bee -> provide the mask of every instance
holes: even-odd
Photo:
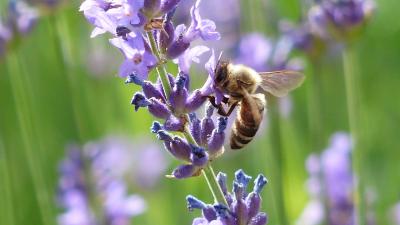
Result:
[[[223,102],[227,104],[229,108],[227,112],[221,104],[216,104],[214,96],[209,97],[210,102],[214,107],[218,108],[218,113],[223,116],[229,116],[238,105],[237,116],[233,125],[230,141],[230,145],[231,149],[241,149],[252,140],[256,133],[263,118],[264,110],[266,106],[265,92],[277,97],[282,97],[288,94],[288,92],[300,86],[304,80],[304,76],[301,72],[287,70],[267,72],[257,72],[251,68],[240,64],[233,64],[226,61],[218,61],[215,71],[214,82],[216,87],[230,97],[224,97]]]

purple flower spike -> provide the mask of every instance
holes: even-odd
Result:
[[[191,134],[197,143],[201,143],[201,131],[200,133],[201,127],[201,123],[199,119],[197,117],[195,113],[191,113],[189,114],[190,120],[190,130]]]
[[[166,105],[159,100],[154,98],[150,98],[152,99],[149,99],[150,104],[148,105],[148,109],[150,113],[154,116],[158,118],[165,119],[170,118],[171,114],[171,112]]]
[[[179,137],[174,137],[173,141],[171,143],[171,154],[178,159],[188,162],[192,161],[191,160],[191,155],[192,149],[191,147],[186,141]]]
[[[206,206],[206,204],[200,200],[195,197],[191,195],[188,195],[186,198],[187,203],[187,207],[189,211],[193,211],[195,209],[204,209]]]
[[[209,209],[210,213],[209,217],[205,217],[205,209],[210,206],[204,203],[201,205],[203,212],[203,216],[207,224],[212,224],[235,225],[239,224],[244,225],[265,225],[267,221],[267,215],[264,213],[259,211],[261,204],[261,198],[258,192],[251,192],[246,198],[245,193],[245,187],[243,184],[248,185],[250,177],[241,170],[238,170],[235,174],[234,189],[233,187],[234,195],[227,192],[226,179],[226,175],[222,173],[218,173],[217,179],[227,201],[228,205],[218,204],[213,205],[213,210]],[[254,183],[262,183],[263,179],[259,176]],[[257,189],[261,191],[261,188]],[[233,199],[232,196],[236,196]],[[206,208],[203,208],[205,204]]]
[[[167,120],[166,120],[164,124],[164,128],[169,131],[183,131],[184,129],[184,120],[183,120],[172,115],[170,116],[169,116]]]
[[[214,208],[210,205],[206,205],[206,207],[202,209],[202,213],[203,217],[207,219],[207,221],[212,221],[217,219],[217,214]]]
[[[192,150],[190,158],[192,163],[196,166],[201,167],[205,166],[207,164],[209,157],[208,159],[208,154],[203,148],[193,145],[191,145]]]
[[[141,107],[146,107],[152,104],[142,93],[138,92],[137,94],[136,92],[131,101],[131,104],[135,106],[135,111],[136,111]]]
[[[175,113],[178,114],[184,113],[186,100],[187,100],[188,95],[186,87],[185,87],[187,79],[184,75],[180,73],[177,77],[175,82],[175,86],[172,91],[170,97],[170,101],[171,105],[174,110]]]
[[[251,225],[266,225],[268,220],[267,215],[265,213],[261,212],[259,213],[254,217],[251,220],[248,224]]]
[[[177,179],[182,179],[191,177],[195,175],[198,171],[198,169],[193,165],[180,165],[173,171],[171,176]]]
[[[191,112],[195,111],[202,106],[207,99],[201,92],[200,90],[195,90],[187,99],[185,106],[187,112]]]
[[[258,33],[253,33],[244,36],[241,40],[239,44],[239,55],[235,61],[236,63],[240,63],[248,66],[258,71],[266,71],[267,67],[267,62],[272,53],[273,50],[271,41],[265,38],[262,34]]]
[[[9,16],[14,24],[17,30],[20,34],[26,34],[30,32],[35,25],[38,19],[39,15],[39,14],[36,9],[29,7],[25,2],[21,1],[11,1],[9,7]]]

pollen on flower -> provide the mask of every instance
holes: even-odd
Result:
[[[138,54],[135,54],[132,60],[133,60],[133,62],[137,65],[141,63],[142,61],[142,55]]]

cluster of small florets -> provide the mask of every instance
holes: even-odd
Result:
[[[310,176],[307,182],[307,187],[312,199],[305,208],[301,216],[298,220],[296,224],[301,225],[319,225],[326,219],[331,225],[350,224],[356,224],[354,221],[355,216],[353,196],[354,184],[354,178],[351,163],[351,156],[352,146],[350,136],[346,133],[339,132],[334,134],[332,137],[330,146],[321,153],[321,155],[313,154],[307,158],[306,166]],[[367,224],[372,225],[376,224],[372,213],[369,212]],[[371,201],[371,196],[366,196],[367,200]],[[325,208],[323,204],[327,204]]]
[[[191,19],[191,23],[188,28],[183,24],[178,25],[175,29],[172,19],[175,9],[180,1],[178,0],[166,1],[153,1],[147,0],[143,1],[121,0],[123,1],[87,0],[81,5],[80,10],[83,11],[88,21],[96,27],[93,31],[91,36],[94,37],[100,34],[107,32],[111,33],[114,37],[109,42],[120,50],[125,55],[125,60],[122,64],[119,71],[120,76],[127,77],[133,74],[142,79],[146,79],[149,71],[155,67],[160,61],[151,49],[150,37],[143,35],[147,32],[151,32],[155,37],[157,45],[157,50],[161,55],[162,61],[176,59],[184,73],[189,71],[185,65],[198,55],[189,49],[192,42],[197,39],[208,40],[218,40],[220,36],[213,21],[201,18],[198,7],[201,1],[197,1],[190,11]],[[197,48],[194,50],[204,52],[202,49]]]
[[[247,187],[251,179],[251,177],[244,173],[242,169],[235,172],[235,178],[233,182],[233,188],[232,193],[228,192],[226,183],[227,179],[226,174],[222,173],[218,174],[217,179],[226,199],[228,206],[220,204],[207,204],[191,195],[187,196],[187,204],[189,210],[198,209],[202,210],[203,217],[194,219],[193,225],[205,225],[209,224],[216,225],[265,225],[267,222],[267,216],[265,212],[260,212],[261,200],[260,192],[267,183],[267,179],[262,175],[258,175],[254,182],[253,192],[247,193]]]

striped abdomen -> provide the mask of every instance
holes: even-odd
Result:
[[[240,149],[250,142],[256,134],[263,117],[263,113],[265,105],[265,98],[263,94],[257,94],[253,95],[248,95],[241,100],[239,111],[238,109],[237,117],[234,123],[231,135],[230,142],[231,149]]]

